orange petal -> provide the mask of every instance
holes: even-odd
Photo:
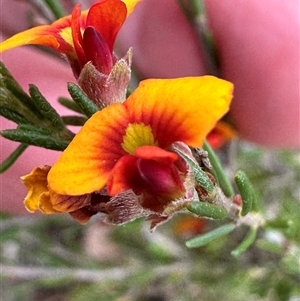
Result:
[[[86,26],[93,26],[102,36],[106,41],[108,45],[111,52],[112,52],[116,36],[121,27],[126,19],[127,13],[126,5],[122,1],[118,0],[108,0],[104,1],[98,2],[92,5],[88,13]]]
[[[44,214],[61,213],[57,211],[53,208],[51,201],[50,191],[49,193],[49,191],[42,193],[39,200],[39,207],[38,209]]]
[[[122,156],[126,154],[121,145],[128,122],[128,115],[125,108],[122,104],[113,104],[92,116],[86,123],[50,170],[48,177],[48,181],[50,188],[58,194],[71,195],[82,195],[100,190],[105,185],[110,172],[116,163]]]
[[[216,123],[228,110],[232,96],[233,86],[230,82],[211,76],[204,76],[202,77],[190,77],[174,79],[151,79],[142,81],[138,87],[129,97],[124,103],[129,113],[131,122],[143,123],[151,127],[154,135],[157,140],[160,147],[165,148],[176,141],[181,141],[193,147],[197,147],[202,145],[206,136],[212,129]]]
[[[72,51],[73,47],[73,43],[71,33],[71,15],[59,19],[50,25],[43,25],[32,28],[19,33],[4,41],[0,45],[0,52],[3,52],[9,49],[14,48],[20,46],[32,44],[48,46],[62,53],[67,53]],[[80,24],[85,23],[87,12],[84,12],[81,17]]]
[[[48,46],[55,49],[58,49],[60,44],[59,44],[57,39],[55,35],[51,34],[50,29],[51,31],[51,27],[48,25],[43,25],[41,26],[35,27],[25,31],[18,33],[10,38],[4,41],[0,44],[0,52],[3,52],[10,49],[20,46],[31,44],[43,45]]]

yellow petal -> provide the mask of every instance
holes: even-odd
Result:
[[[138,87],[129,97],[124,103],[129,113],[131,122],[142,123],[150,126],[159,146],[163,148],[167,147],[172,143],[176,141],[182,141],[190,146],[197,147],[202,145],[207,134],[212,130],[216,123],[228,110],[232,98],[233,86],[230,82],[211,76],[204,76],[202,77],[190,77],[174,79],[151,79],[142,81]]]
[[[50,31],[51,27],[47,25],[43,25],[41,26],[35,27],[25,31],[18,33],[10,38],[0,43],[0,52],[3,52],[10,49],[20,46],[31,44],[43,45],[51,47],[55,49],[59,48],[59,44],[56,37],[55,36],[50,34]]]
[[[48,185],[47,180],[47,176],[49,171],[51,167],[46,165],[42,166],[40,166],[33,169],[30,174],[21,177],[21,179],[24,184],[27,188],[28,189],[28,193],[24,200],[24,202],[25,206],[28,211],[33,212],[39,209],[39,204],[41,195],[44,193],[49,193],[47,185]]]
[[[51,199],[50,192],[48,191],[43,193],[42,193],[40,197],[39,204],[39,209],[42,213],[46,214],[59,213],[58,211],[54,209],[52,203],[51,204]]]

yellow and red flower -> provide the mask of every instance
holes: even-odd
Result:
[[[111,92],[107,99],[108,100],[122,88],[122,96],[115,96],[117,102],[120,97],[125,99],[124,95],[124,84],[125,86],[125,91],[130,78],[131,52],[126,56],[119,66],[112,72],[115,65],[119,63],[113,53],[113,49],[116,37],[119,31],[127,17],[133,10],[139,0],[99,0],[91,6],[89,10],[81,11],[81,6],[79,3],[75,6],[71,15],[62,18],[49,25],[41,25],[19,33],[4,41],[0,45],[0,51],[2,52],[12,48],[24,45],[33,44],[47,46],[65,55],[71,65],[74,75],[78,80],[80,85],[86,85],[86,76],[90,82],[92,79],[98,88],[104,86],[107,81],[110,74],[113,73],[108,81],[113,82],[114,77],[118,77],[118,81],[112,85],[115,92]],[[103,106],[100,99],[98,102],[94,95],[89,95],[91,91],[85,91],[99,106]],[[120,77],[124,77],[121,82],[122,87],[119,87],[120,83]],[[88,62],[89,65],[87,70],[83,71]]]
[[[194,186],[191,171],[181,156],[176,151],[176,147],[192,156],[187,146],[200,147],[203,143],[206,136],[228,109],[232,96],[232,83],[210,76],[175,79],[153,79],[143,81],[124,103],[113,104],[94,114],[86,123],[50,170],[46,168],[43,174],[43,184],[39,183],[39,193],[43,198],[31,197],[38,195],[32,191],[36,180],[33,175],[23,177],[23,181],[27,179],[29,193],[24,201],[28,210],[42,209],[41,204],[50,212],[68,212],[81,222],[86,222],[90,216],[100,211],[107,214],[109,220],[115,223],[122,223],[140,216],[150,216],[155,222],[164,220],[187,200],[193,198]]]

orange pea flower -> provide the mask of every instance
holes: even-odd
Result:
[[[192,157],[189,147],[201,147],[207,135],[217,122],[228,110],[232,95],[232,83],[210,76],[173,79],[152,79],[143,81],[123,104],[113,104],[94,114],[85,124],[51,169],[44,174],[48,184],[39,185],[47,197],[47,209],[52,203],[52,212],[68,212],[79,221],[86,222],[90,216],[98,212],[107,213],[109,222],[122,223],[141,216],[149,216],[153,226],[166,219],[176,211],[184,207],[186,203],[194,198],[195,188],[191,171],[176,149]],[[32,192],[30,187],[26,200],[26,208],[40,209],[39,200],[31,198]],[[32,185],[38,181],[33,178]]]
[[[121,101],[125,100],[125,91],[130,78],[131,52],[119,63],[113,53],[113,48],[117,34],[127,17],[133,10],[139,0],[101,0],[96,2],[87,10],[81,12],[81,4],[76,4],[71,15],[62,18],[49,25],[43,25],[35,27],[19,33],[4,41],[0,45],[0,51],[2,52],[12,48],[24,45],[33,44],[47,46],[65,55],[66,55],[74,74],[81,86],[88,87],[87,80],[94,91],[96,85],[98,88],[96,96],[89,91],[85,91],[92,100],[99,106],[104,106],[102,99],[97,99],[102,91],[98,91],[108,82],[114,82],[113,87],[114,91],[109,93],[104,102]],[[113,81],[117,76],[118,82]],[[111,100],[112,95],[115,99]]]

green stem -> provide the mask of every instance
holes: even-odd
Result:
[[[62,5],[60,0],[44,0],[46,4],[47,4],[49,8],[52,12],[56,19],[62,18],[63,17],[67,15],[67,14],[64,9]]]
[[[204,59],[206,74],[210,74],[212,75],[219,76],[220,71],[219,68],[219,60],[214,41],[213,36],[210,29],[209,29],[206,15],[205,4],[203,0],[191,0],[187,1],[181,0],[176,0],[179,6],[192,26],[195,31],[198,38],[199,43],[198,44]]]
[[[2,173],[4,172],[14,164],[14,163],[21,155],[26,149],[29,146],[26,144],[21,143],[9,156],[9,157],[2,162],[0,168],[0,173]]]

